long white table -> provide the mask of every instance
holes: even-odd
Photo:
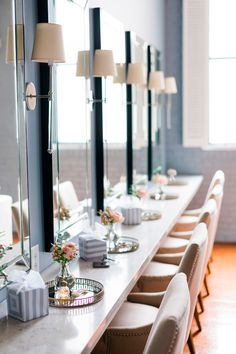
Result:
[[[162,218],[155,221],[145,221],[141,225],[133,226],[122,226],[122,231],[123,235],[134,237],[139,240],[140,246],[138,250],[134,252],[120,255],[111,255],[117,261],[106,269],[93,269],[90,263],[81,260],[71,266],[75,276],[90,278],[101,282],[104,286],[105,291],[104,298],[96,304],[84,308],[64,309],[50,308],[50,312],[49,316],[24,323],[18,321],[11,318],[0,321],[0,354],[6,353],[11,354],[67,354],[90,353],[101,336],[142,273],[158,249],[162,240],[168,234],[180,215],[188,205],[197,191],[202,181],[202,176],[193,176],[189,177],[185,177],[189,184],[182,186],[169,186],[165,188],[167,192],[179,193],[179,198],[174,200],[160,201],[148,200],[147,204],[148,208],[162,210]],[[55,267],[52,266],[47,273],[47,277],[53,279],[56,273]]]

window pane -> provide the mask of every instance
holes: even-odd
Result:
[[[210,47],[209,51],[210,57],[236,57],[236,43],[235,39],[236,27],[235,15],[236,13],[236,0],[210,0],[209,3],[209,27],[210,25],[209,32]]]
[[[209,81],[209,91],[210,126],[210,131],[209,142],[214,144],[216,143],[221,144],[236,143],[236,93],[235,89],[236,75],[236,59],[228,59],[224,60],[209,60],[209,72],[210,76]]]

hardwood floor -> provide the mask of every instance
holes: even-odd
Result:
[[[205,311],[200,316],[203,331],[194,336],[194,343],[197,354],[236,354],[236,244],[217,244],[214,246],[213,257],[213,261],[211,264],[211,274],[207,276],[208,283],[210,292],[210,296],[204,298],[204,303]],[[192,332],[195,332],[197,328],[194,321],[192,328]],[[186,345],[186,347],[183,354],[189,354],[189,351]],[[205,294],[204,289],[201,293]]]

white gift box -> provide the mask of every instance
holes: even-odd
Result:
[[[25,290],[21,290],[18,294],[16,289],[8,287],[8,312],[9,316],[13,317],[22,321],[27,321],[43,316],[48,315],[48,288],[44,288]]]
[[[27,321],[43,316],[47,315],[49,311],[48,298],[48,289],[42,279],[39,273],[31,270],[29,273],[22,271],[13,271],[11,275],[9,275],[8,279],[13,282],[7,287],[8,293],[7,297],[8,305],[8,312],[9,316],[13,317],[22,321]]]
[[[131,207],[129,208],[121,208],[121,212],[124,217],[124,221],[123,224],[130,225],[140,224],[142,221],[142,209],[138,207]]]
[[[79,236],[79,248],[80,258],[81,258],[87,261],[92,261],[101,260],[107,253],[107,248],[106,241],[99,239],[95,236],[91,234],[83,234]]]

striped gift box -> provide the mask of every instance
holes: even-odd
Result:
[[[26,290],[22,290],[18,293],[14,287],[8,286],[8,294],[7,298],[8,302],[8,314],[12,317],[20,320],[25,322],[42,316],[48,315],[48,288],[42,288]]]
[[[131,207],[129,208],[121,208],[121,212],[125,219],[124,220],[123,224],[130,225],[140,224],[142,221],[142,209],[137,207]]]
[[[101,260],[107,253],[107,246],[106,241],[96,238],[96,236],[89,234],[79,235],[79,248],[80,258],[81,258],[87,261],[92,261]]]

